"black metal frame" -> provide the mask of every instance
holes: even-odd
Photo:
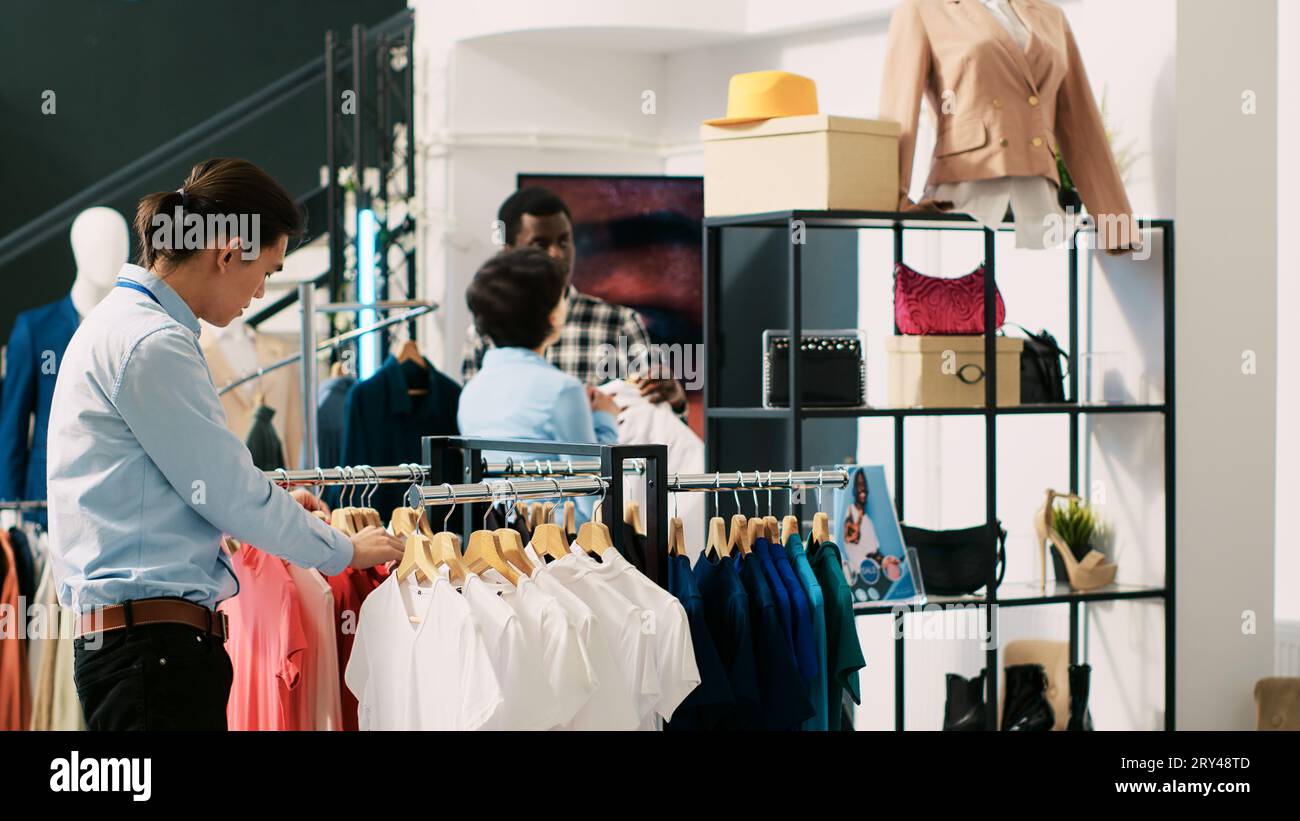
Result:
[[[991,531],[997,526],[997,417],[1018,414],[1068,414],[1070,491],[1079,491],[1079,415],[1114,413],[1160,414],[1164,415],[1165,521],[1165,582],[1160,587],[1116,586],[1090,593],[1076,593],[1059,584],[1037,594],[1000,599],[992,574],[987,581],[984,595],[952,598],[932,597],[932,601],[981,604],[990,636],[996,636],[998,607],[1067,604],[1070,612],[1070,660],[1081,661],[1081,636],[1087,621],[1080,608],[1088,602],[1143,599],[1163,600],[1165,607],[1165,729],[1175,728],[1175,526],[1174,225],[1172,219],[1139,220],[1139,228],[1162,233],[1162,260],[1165,402],[1157,404],[1123,405],[1080,405],[1078,375],[1078,231],[1069,247],[1069,397],[1067,402],[998,408],[996,398],[997,374],[995,312],[996,266],[995,233],[963,215],[861,211],[789,211],[706,218],[704,222],[704,335],[706,346],[705,410],[706,470],[717,470],[721,426],[730,419],[786,419],[789,423],[786,469],[802,469],[802,421],[819,418],[892,417],[894,421],[894,497],[899,520],[904,518],[904,427],[907,417],[941,415],[983,415],[985,424],[986,522]],[[719,407],[717,384],[722,325],[720,293],[722,264],[721,233],[726,228],[786,229],[792,240],[797,227],[803,230],[832,228],[892,230],[894,263],[902,262],[906,230],[983,231],[985,268],[984,321],[985,402],[981,408],[935,408],[810,409],[801,407],[798,357],[793,357],[789,373],[790,406],[786,409]],[[902,611],[886,603],[855,605],[857,615],[890,613],[895,621],[895,728],[904,730],[905,648]],[[802,244],[790,241],[787,259],[790,338],[798,340],[802,329]],[[998,652],[994,643],[986,652],[988,725],[995,728],[997,714]]]
[[[605,445],[585,443],[563,443],[469,437],[428,436],[423,438],[422,449],[423,464],[430,466],[429,484],[438,484],[449,481],[446,475],[458,463],[461,467],[461,481],[468,484],[484,481],[482,452],[487,451],[541,453],[561,456],[596,457],[601,461],[600,476],[609,484],[601,510],[601,519],[609,528],[615,547],[626,556],[622,523],[624,459],[645,459],[645,473],[628,474],[644,478],[646,483],[646,542],[649,547],[647,558],[654,556],[654,561],[639,570],[666,590],[668,581],[667,528],[667,445]],[[484,506],[467,504],[463,506],[463,534],[466,539],[482,520],[485,510]]]

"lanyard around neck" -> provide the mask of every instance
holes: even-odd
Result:
[[[125,287],[137,291],[146,295],[157,304],[161,306],[161,303],[157,296],[149,289],[140,283],[131,280],[123,279],[119,279],[115,282],[117,287]]]

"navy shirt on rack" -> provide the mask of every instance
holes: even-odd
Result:
[[[402,363],[390,355],[374,375],[354,385],[347,395],[342,460],[343,465],[395,465],[403,463],[420,463],[422,459],[422,436],[453,436],[458,434],[456,416],[461,387],[425,360],[421,375],[428,383],[419,387],[427,392],[411,395],[406,367],[419,368],[415,363]],[[383,520],[388,521],[394,508],[402,505],[406,487],[398,484],[380,486],[371,502]],[[362,473],[357,471],[358,487],[364,484]],[[332,498],[337,501],[337,491]]]
[[[791,626],[795,655],[799,665],[800,673],[807,682],[811,682],[816,678],[820,663],[816,647],[816,639],[813,629],[812,609],[806,593],[798,579],[788,555],[782,546],[774,545],[765,539],[759,538],[755,549],[763,549],[767,554],[790,598],[792,619]]]
[[[754,639],[751,624],[750,604],[735,561],[730,557],[709,559],[703,552],[697,560],[694,570],[696,586],[702,600],[705,620],[721,662],[726,671],[733,701],[731,714],[719,723],[718,729],[762,729],[761,695],[754,653]]]
[[[794,730],[815,714],[807,686],[799,672],[787,632],[780,622],[776,598],[755,553],[740,565],[740,576],[749,601],[753,635],[755,664],[758,674],[762,711],[761,729]]]
[[[342,448],[346,419],[346,397],[357,379],[349,376],[330,377],[321,384],[317,393],[317,448],[320,467],[333,467],[342,463]]]
[[[769,586],[776,605],[778,615],[792,653],[795,649],[794,630],[794,606],[784,582],[777,570],[765,539],[756,540],[752,549],[751,558],[756,559]]]
[[[712,638],[705,616],[703,598],[698,589],[689,559],[682,555],[669,555],[668,560],[668,591],[681,602],[686,613],[695,658],[700,677],[700,683],[675,710],[671,721],[665,726],[668,731],[719,729],[733,712],[734,703],[727,672]]]

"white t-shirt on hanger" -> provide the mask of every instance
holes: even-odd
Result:
[[[512,607],[499,595],[495,585],[486,582],[476,575],[470,574],[465,581],[462,592],[480,629],[502,692],[503,703],[492,719],[483,726],[484,730],[545,730],[557,725],[553,700],[543,672],[536,642],[529,642],[521,620]]]
[[[697,665],[687,616],[684,607],[676,597],[650,580],[615,550],[608,550],[601,556],[601,562],[597,562],[582,554],[575,553],[580,562],[584,562],[592,576],[611,586],[636,604],[643,614],[652,614],[652,620],[643,630],[654,647],[659,695],[653,709],[664,721],[670,721],[674,710],[702,681]],[[641,729],[654,730],[662,728],[653,715],[643,717]]]
[[[653,647],[644,633],[641,608],[610,586],[592,576],[581,566],[579,557],[570,555],[537,569],[533,577],[544,591],[556,596],[566,608],[573,606],[570,597],[578,599],[594,616],[594,629],[589,646],[600,683],[600,687],[569,729],[635,730],[641,726],[643,718],[651,713],[658,698],[658,677]]]
[[[545,688],[553,713],[549,727],[558,727],[570,724],[599,688],[599,680],[588,653],[585,637],[580,634],[580,621],[572,621],[557,598],[542,591],[537,583],[528,577],[520,576],[518,586],[510,585],[496,570],[489,570],[484,576],[519,617],[529,644],[536,648],[540,657],[541,677],[533,686]]]
[[[358,718],[360,730],[478,730],[490,722],[503,703],[503,695],[489,655],[468,603],[442,574],[421,587],[413,573],[402,583],[393,573],[366,598],[360,612],[354,646],[345,673],[345,683],[359,701]]]

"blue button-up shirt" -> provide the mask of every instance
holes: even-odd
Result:
[[[86,317],[68,345],[57,378],[50,419],[47,469],[50,543],[61,603],[79,611],[141,598],[172,596],[210,607],[239,591],[231,563],[219,544],[223,532],[298,564],[332,575],[342,571],[354,556],[350,539],[310,514],[254,467],[247,446],[230,431],[198,339],[200,326],[193,312],[172,288],[144,268],[126,264],[118,278],[145,288],[117,287]]]
[[[461,434],[467,437],[538,440],[552,442],[618,444],[617,418],[611,412],[591,410],[584,385],[574,377],[561,371],[536,352],[522,347],[490,348],[485,352],[481,368],[466,384],[461,392],[457,418]],[[485,451],[483,457],[490,460],[518,459],[562,460],[564,456],[523,452],[503,452]],[[575,518],[578,523],[590,519],[595,499],[582,497],[575,500]]]

